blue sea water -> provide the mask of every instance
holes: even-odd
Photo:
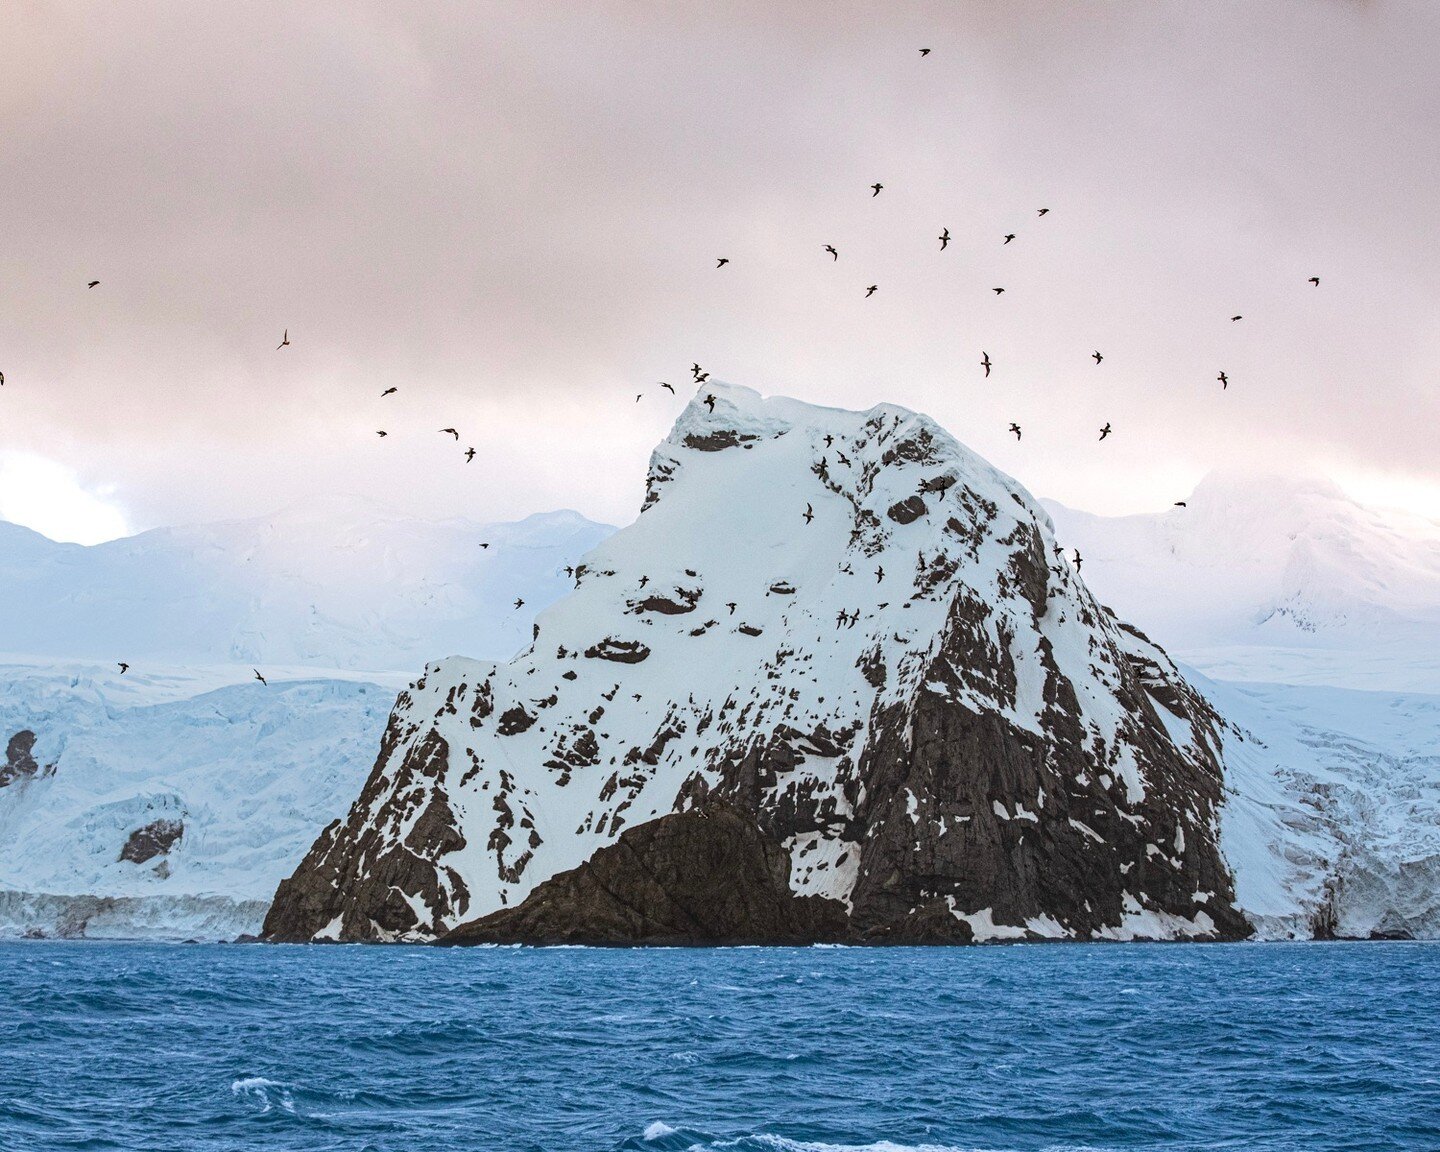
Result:
[[[1014,946],[971,949],[555,950],[40,944],[0,945],[0,1148],[19,1150],[522,1150],[828,1152],[838,1149],[1264,1150],[1440,1149],[1440,944]]]

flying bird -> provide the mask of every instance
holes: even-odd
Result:
[[[938,237],[942,251],[947,248],[950,236],[947,226]]]
[[[1003,244],[1008,244],[1016,238],[1014,234],[1006,234],[1003,241]]]
[[[1016,423],[1012,422],[1009,426],[1009,431],[1015,434],[1018,442],[1022,437],[1022,431],[1020,426]]]
[[[1320,283],[1320,278],[1317,276],[1310,277],[1308,282],[1310,282],[1313,286],[1318,287]]]
[[[833,246],[828,244],[824,246],[824,251],[832,255],[832,261],[838,261],[838,250]]]
[[[256,669],[251,669],[254,673],[254,678],[262,684],[262,686],[268,686],[268,683],[265,677]]]
[[[1092,355],[1092,357],[1098,365],[1103,361],[1103,356],[1097,349]]]
[[[991,361],[988,355],[988,352],[982,352],[982,359],[981,364],[984,369],[984,374],[987,379],[990,374],[991,368]]]
[[[727,602],[726,606],[729,610],[729,614],[733,616],[737,606],[736,602]]]
[[[1047,214],[1050,210],[1042,207],[1043,208],[1038,209],[1038,216],[1042,217]]]
[[[884,187],[882,183],[878,182],[870,186],[872,189],[872,198],[879,195],[878,194]]]
[[[1003,294],[1006,290],[1002,287],[992,288],[993,292],[998,295]]]
[[[715,402],[715,398],[713,394],[707,394],[704,401],[711,413],[713,414]]]
[[[814,517],[812,505],[808,503],[805,511],[803,517],[807,525],[812,521]]]
[[[876,572],[877,584],[883,581],[884,575],[884,571],[883,566],[877,566]]]
[[[1231,321],[1234,322],[1243,319],[1243,315],[1235,315],[1231,317]]]
[[[490,545],[488,542],[482,542],[478,545],[483,549],[488,549]]]
[[[118,666],[122,676],[128,669],[130,665],[124,662],[118,662]]]
[[[1187,501],[1176,501],[1173,506],[1183,508],[1187,507]]]
[[[458,441],[458,431],[452,427],[446,427],[437,431],[442,434],[451,434],[457,443]]]
[[[1077,573],[1080,571],[1083,561],[1078,549],[1075,549],[1073,557],[1073,564]]]
[[[833,444],[834,438],[832,434],[827,433],[823,438],[827,448],[831,447]]]
[[[873,284],[868,287],[865,294],[866,298],[872,295],[877,291],[878,285]]]
[[[389,395],[397,392],[399,388],[393,386],[382,391],[381,396],[382,398]]]
[[[709,374],[707,370],[706,372],[702,372],[695,376],[695,382],[704,382],[708,380]]]
[[[476,451],[473,446],[468,448],[465,454],[465,458],[467,463],[471,462],[476,454]]]
[[[1222,390],[1228,389],[1228,375],[1222,370],[1217,377],[1217,380],[1222,383]]]
[[[851,460],[842,453],[837,451],[837,460],[843,465],[848,467],[851,466]]]
[[[660,382],[660,386],[670,391],[674,396],[675,392],[675,388],[666,382]]]
[[[701,370],[698,363],[692,363],[692,374],[698,377]]]
[[[514,608],[517,610],[524,606],[524,600],[517,597],[514,603]]]
[[[3,386],[4,382],[4,376],[3,372],[0,372],[0,386]]]
[[[931,48],[920,48],[919,52],[922,57],[926,56],[931,53]]]
[[[277,350],[290,345],[290,341],[288,339],[288,328],[283,332],[281,345],[277,346]]]
[[[1111,426],[1109,422],[1107,422],[1100,431],[1099,440],[1103,441],[1106,438],[1111,434]]]
[[[717,258],[717,263],[716,267],[719,268],[729,263],[729,258]]]
[[[100,281],[94,280],[87,283],[87,288],[91,289],[99,285]]]
[[[641,394],[637,394],[635,400],[637,404],[642,398],[643,393]]]
[[[385,431],[381,430],[377,430],[376,435],[381,438],[384,438],[389,434]]]

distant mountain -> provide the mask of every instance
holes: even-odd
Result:
[[[1404,648],[1423,657],[1440,646],[1440,521],[1363,506],[1328,481],[1217,474],[1206,478],[1180,506],[1158,514],[1106,517],[1073,510],[1053,501],[1044,501],[1062,543],[1081,552],[1085,579],[1102,601],[1126,617],[1144,620],[1149,633],[1179,655],[1226,646],[1315,649]]]
[[[26,656],[191,666],[229,663],[412,672],[440,652],[504,656],[529,643],[532,614],[574,585],[562,569],[614,530],[568,511],[537,514],[517,523],[483,524],[461,519],[425,522],[349,499],[310,502],[261,518],[152,531],[94,546],[58,544],[23,528],[0,521],[0,654]]]

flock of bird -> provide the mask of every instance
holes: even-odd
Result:
[[[692,364],[691,374],[695,383],[704,384],[710,376],[697,362]],[[979,363],[985,378],[990,376],[994,364],[988,352],[983,350]],[[947,251],[951,239],[950,229],[944,226],[937,238],[940,252]],[[836,627],[853,626],[859,616],[841,612]],[[832,257],[832,263],[838,263],[840,252],[834,244],[825,243],[822,251]],[[877,198],[885,188],[884,182],[876,181],[868,186],[872,199]],[[439,434],[452,436],[457,445],[460,440],[459,431],[454,426],[438,429]],[[1021,424],[1011,421],[1007,429],[1019,442],[1023,434]],[[1104,441],[1112,435],[1112,424],[1107,421],[1099,430],[1099,441]],[[291,346],[287,327],[282,330],[282,339],[275,348],[279,351]],[[802,517],[807,527],[814,518],[813,506],[808,503]],[[707,393],[702,401],[713,414],[716,396]],[[1215,379],[1228,391],[1229,377],[1222,369]],[[1009,245],[1017,239],[1017,233],[1003,233],[1001,246]],[[462,453],[467,464],[474,460],[476,450],[472,445]],[[1106,357],[1097,349],[1090,355],[1098,368]],[[877,294],[878,283],[864,288],[864,299]],[[1072,557],[1072,564],[1078,573],[1083,560],[1077,550]],[[388,386],[380,394],[381,399],[398,393],[397,386]],[[716,269],[722,269],[731,263],[730,257],[716,258]],[[675,396],[677,390],[669,383],[662,380],[658,385]],[[258,669],[254,669],[254,679],[264,686],[268,682]],[[1039,207],[1037,218],[1043,218],[1050,214],[1050,207]],[[1315,288],[1320,286],[1320,276],[1310,276],[1307,282]],[[100,285],[100,280],[90,280],[86,286],[90,291]],[[131,666],[125,662],[117,662],[123,676]],[[1005,287],[993,287],[992,292],[998,297],[1005,293]],[[921,59],[931,54],[931,48],[919,48]],[[876,568],[877,582],[884,579],[884,568]],[[526,601],[516,597],[514,608],[519,611]],[[1174,501],[1174,507],[1186,508],[1186,501]],[[1232,323],[1243,320],[1243,313],[1231,317]],[[389,433],[382,429],[375,432],[383,440]],[[6,383],[4,373],[0,370],[0,387]],[[579,572],[572,568],[567,571],[578,579]],[[636,404],[643,399],[644,393],[636,393]],[[490,545],[485,541],[479,546],[486,550]],[[736,605],[727,605],[733,614]],[[848,463],[841,453],[840,461]]]

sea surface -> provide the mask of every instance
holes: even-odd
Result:
[[[826,1152],[837,1150],[1314,1150],[1440,1149],[1440,944],[1064,945],[942,949],[541,950],[14,943],[0,946],[0,1148],[18,1150],[524,1150]]]

